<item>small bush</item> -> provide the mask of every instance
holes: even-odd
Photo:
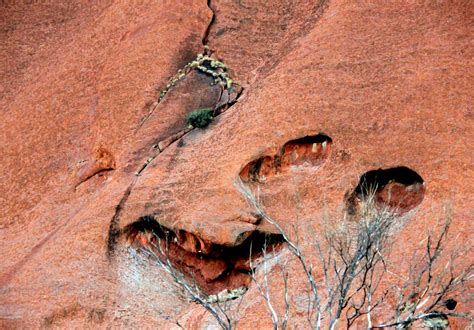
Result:
[[[203,109],[198,109],[191,112],[186,116],[187,123],[194,128],[204,128],[210,124],[212,122],[213,118],[213,113],[212,109],[208,108],[201,108]]]

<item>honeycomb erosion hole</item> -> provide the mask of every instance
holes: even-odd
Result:
[[[160,225],[153,216],[145,216],[123,229],[123,234],[128,243],[137,248],[149,248],[159,259],[168,258],[176,269],[185,275],[190,282],[195,281],[202,291],[208,294],[214,294],[226,289],[234,289],[248,286],[251,280],[250,273],[250,254],[253,262],[262,255],[262,249],[266,247],[267,251],[275,251],[281,248],[283,241],[282,235],[268,234],[256,231],[251,233],[245,233],[235,246],[226,246],[215,244],[183,230],[174,231]]]
[[[417,173],[407,167],[402,166],[393,168],[372,170],[365,173],[361,176],[358,184],[354,190],[348,197],[349,210],[353,213],[356,207],[357,200],[362,200],[374,193],[377,204],[387,206],[391,208],[396,209],[403,213],[413,209],[421,203],[424,197],[425,191],[425,184],[423,178]]]
[[[328,157],[331,149],[332,139],[324,134],[318,134],[313,136],[309,136],[289,141],[281,148],[278,154],[271,156],[263,156],[247,164],[240,173],[241,179],[245,182],[254,182],[263,183],[269,178],[280,173],[283,173],[290,169],[300,169],[317,168],[323,164]]]

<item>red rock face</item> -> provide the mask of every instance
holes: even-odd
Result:
[[[444,204],[451,204],[453,223],[447,250],[461,243],[471,246],[473,192],[471,163],[473,82],[468,70],[472,56],[472,7],[468,1],[408,3],[404,2],[355,3],[351,1],[308,2],[212,1],[209,8],[205,1],[75,4],[3,3],[0,15],[1,56],[0,187],[2,211],[0,218],[0,326],[5,327],[172,327],[175,319],[187,327],[205,327],[215,323],[200,307],[187,301],[153,259],[139,252],[151,239],[141,232],[130,247],[127,243],[127,229],[146,215],[177,235],[175,264],[201,277],[203,287],[215,289],[247,285],[249,289],[240,303],[238,328],[265,328],[272,324],[256,287],[244,272],[250,268],[242,253],[232,258],[211,258],[216,246],[230,248],[244,246],[253,233],[278,233],[274,226],[262,220],[236,187],[240,179],[255,193],[269,215],[299,241],[306,255],[314,255],[313,241],[322,237],[327,210],[338,220],[364,197],[360,179],[373,171],[407,168],[410,172],[374,179],[378,203],[400,209],[413,217],[402,225],[391,255],[397,276],[406,271],[406,253],[416,248]],[[306,283],[300,267],[283,248],[268,273],[274,297],[282,296],[281,265],[288,259],[290,291],[290,325],[306,327]],[[192,68],[168,89],[169,80],[205,51],[226,64],[234,89],[219,86],[211,75]],[[184,116],[195,109],[218,106],[215,120],[205,129],[188,129]],[[283,300],[275,299],[277,311],[283,310]],[[452,327],[466,327],[465,323],[452,321]],[[459,267],[473,260],[468,254]],[[462,302],[459,311],[471,309]]]

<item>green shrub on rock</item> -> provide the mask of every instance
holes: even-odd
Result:
[[[186,120],[189,126],[191,126],[194,128],[204,128],[206,127],[212,122],[213,118],[213,110],[209,108],[201,108],[203,109],[198,109],[191,112],[186,116]]]

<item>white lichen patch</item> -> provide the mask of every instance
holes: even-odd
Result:
[[[179,69],[175,75],[169,79],[167,84],[164,89],[160,91],[159,101],[166,96],[166,95],[170,90],[173,87],[180,81],[190,72],[194,69],[209,75],[213,77],[215,85],[216,84],[222,85],[223,89],[228,89],[232,87],[233,81],[228,73],[226,65],[222,62],[210,56],[202,54],[198,54],[196,58],[192,61],[186,64],[183,69]]]
[[[247,288],[243,286],[238,288],[229,290],[230,289],[226,289],[214,295],[209,295],[206,300],[209,303],[225,302],[227,301],[236,299],[241,297],[246,293],[247,289]]]

